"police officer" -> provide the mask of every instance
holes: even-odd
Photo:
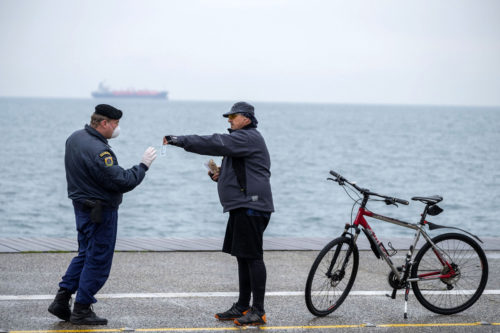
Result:
[[[228,134],[216,134],[204,136],[193,135],[181,136],[166,135],[163,143],[182,147],[187,151],[205,155],[224,156],[219,172],[213,174],[209,173],[213,180],[217,181],[220,201],[225,212],[230,212],[223,247],[223,251],[236,257],[238,264],[239,286],[239,299],[226,311],[218,313],[214,316],[220,320],[234,320],[235,325],[259,325],[267,323],[264,307],[264,302],[266,279],[266,269],[263,259],[263,234],[269,222],[271,214],[274,210],[270,182],[270,157],[263,137],[257,129],[257,122],[253,106],[245,102],[239,102],[234,104],[229,112],[223,114],[231,125]],[[250,299],[253,294],[253,303],[250,308]]]
[[[123,193],[130,191],[140,184],[150,166],[156,157],[156,150],[150,146],[144,153],[141,162],[129,169],[124,169],[118,165],[117,158],[108,143],[108,139],[117,137],[120,131],[119,122],[123,112],[107,104],[96,105],[90,124],[72,134],[66,141],[65,161],[68,195],[73,202],[78,234],[78,255],[74,257],[61,281],[54,301],[50,304],[48,311],[61,319],[75,324],[92,325],[107,325],[107,320],[96,315],[90,305],[96,302],[94,296],[106,282],[110,272],[116,239],[118,214],[118,208],[122,200]],[[70,308],[71,295],[77,291],[73,312]]]

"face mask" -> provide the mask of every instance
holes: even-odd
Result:
[[[120,135],[120,126],[117,126],[114,130],[111,136],[111,138],[115,138],[118,137],[119,133]]]

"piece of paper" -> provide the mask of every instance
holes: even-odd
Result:
[[[203,164],[207,170],[214,174],[218,172],[219,172],[219,168],[215,162],[214,163],[213,159],[210,159],[210,160],[204,163]]]

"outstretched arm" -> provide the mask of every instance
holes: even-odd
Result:
[[[183,148],[187,151],[203,155],[220,156],[246,156],[250,154],[253,148],[252,146],[248,144],[248,135],[243,131],[236,131],[230,134],[216,134],[203,136],[195,135],[180,136],[168,135],[163,138],[163,143],[178,146]]]

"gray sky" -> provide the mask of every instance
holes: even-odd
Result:
[[[500,1],[422,0],[412,1],[390,0],[383,1],[285,0],[178,0],[138,1],[0,0],[0,96],[88,97],[102,79],[113,88],[145,88],[169,91],[173,100],[235,100],[300,102],[438,104],[467,105],[500,105]]]

